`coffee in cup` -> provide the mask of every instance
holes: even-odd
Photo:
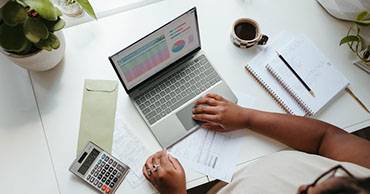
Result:
[[[241,18],[234,22],[233,27],[231,34],[231,39],[234,45],[235,45],[241,48],[248,48],[253,46],[257,44],[260,45],[264,45],[266,44],[268,40],[268,36],[265,35],[261,33],[259,26],[256,21],[253,20],[248,18]]]

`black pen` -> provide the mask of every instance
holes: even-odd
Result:
[[[315,96],[312,90],[311,89],[303,80],[296,72],[289,64],[284,58],[283,56],[276,51],[276,52],[278,56],[290,70],[303,85],[308,91],[312,96]]]

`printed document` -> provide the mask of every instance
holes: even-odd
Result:
[[[204,129],[199,129],[172,147],[169,151],[170,153],[180,160],[181,164],[189,167],[201,173],[226,182],[230,182],[236,166],[240,149],[241,138],[235,133],[220,133]]]
[[[128,182],[132,189],[136,189],[137,187],[151,187],[144,177],[142,172],[142,168],[146,160],[150,155],[148,150],[138,138],[131,132],[129,127],[124,124],[124,119],[122,102],[122,97],[118,96],[117,108],[115,120],[115,128],[113,136],[112,155],[116,157],[121,161],[130,167],[130,171],[125,180]],[[148,188],[148,190],[153,190],[150,188]]]
[[[199,129],[169,149],[169,152],[173,155],[178,158],[183,166],[189,167],[201,173],[226,182],[230,182],[239,158],[240,148],[244,135],[243,131],[237,131],[225,133],[216,132],[205,129]],[[235,93],[238,98],[238,105],[250,108],[254,106],[256,99],[249,95],[243,92],[237,92]]]

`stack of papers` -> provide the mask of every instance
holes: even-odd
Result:
[[[239,160],[239,155],[242,141],[245,134],[243,130],[225,133],[216,132],[205,129],[199,129],[175,145],[169,150],[171,154],[180,160],[181,164],[192,169],[216,179],[229,183],[231,180],[237,164]],[[240,92],[235,94],[238,98],[238,105],[245,107],[253,107],[255,99],[244,93]]]
[[[190,168],[213,178],[221,180],[226,182],[230,182],[239,158],[240,148],[243,137],[245,134],[243,130],[226,133],[220,133],[204,129],[200,129],[173,146],[169,151],[174,156],[178,159],[185,168]],[[126,179],[132,188],[136,188],[145,184],[146,187],[150,187],[142,173],[142,168],[146,160],[151,154],[141,141],[136,137],[124,123],[124,117],[122,109],[124,107],[122,104],[122,97],[118,96],[118,100],[112,151],[113,155],[130,167],[130,171]],[[244,107],[253,107],[255,100],[254,98],[244,93],[236,93],[239,100],[238,104]]]
[[[121,161],[130,167],[130,171],[126,178],[132,188],[136,188],[145,182],[146,180],[142,172],[142,168],[150,154],[148,151],[134,134],[129,130],[125,127],[117,127],[114,133],[112,153],[116,157]],[[122,120],[116,120],[121,122],[117,124],[122,125]]]
[[[240,149],[241,138],[235,132],[231,133],[220,133],[204,129],[200,129],[195,132],[175,145],[169,150],[171,154],[178,158],[183,165],[188,166],[201,173],[226,182],[230,182],[236,166]]]

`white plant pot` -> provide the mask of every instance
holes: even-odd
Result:
[[[59,39],[60,43],[60,47],[58,49],[50,51],[41,50],[41,51],[28,55],[25,56],[9,53],[2,51],[8,58],[16,64],[26,69],[34,71],[45,71],[49,70],[53,68],[60,63],[64,56],[65,50],[65,40],[63,32],[59,31],[54,33]]]

